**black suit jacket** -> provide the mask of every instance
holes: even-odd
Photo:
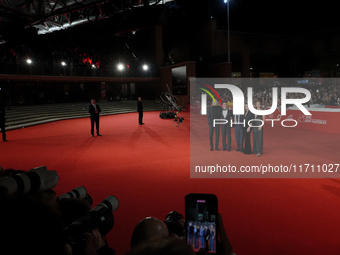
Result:
[[[143,110],[143,103],[140,101],[138,101],[137,104],[137,110],[138,112],[142,112]]]
[[[231,121],[233,118],[233,111],[230,109],[228,109],[227,115],[225,118],[223,114],[223,110],[222,108],[220,119],[225,119],[229,122],[226,124],[221,126],[224,127],[230,127]]]
[[[3,104],[0,104],[0,123],[4,123],[5,121],[5,108]]]
[[[222,110],[221,106],[212,106],[208,108],[208,123],[209,125],[213,125],[214,118],[215,119],[220,119],[221,114],[221,110]]]
[[[101,109],[99,105],[97,103],[96,106],[98,113],[95,113],[95,107],[91,104],[89,107],[90,118],[93,119],[99,117],[99,113],[101,112]]]

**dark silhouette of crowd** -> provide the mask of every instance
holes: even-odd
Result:
[[[91,195],[81,196],[83,189],[78,188],[64,194],[57,196],[53,189],[56,185],[58,178],[56,171],[49,172],[46,167],[35,168],[28,171],[0,168],[0,223],[1,227],[0,236],[0,253],[4,255],[8,254],[15,255],[24,254],[47,255],[114,255],[115,251],[106,240],[105,236],[114,226],[113,213],[105,214],[103,210],[105,206],[100,204],[93,207]],[[173,210],[163,220],[152,217],[143,218],[136,225],[132,233],[130,249],[124,255],[153,255],[160,254],[165,255],[194,254],[192,247],[185,241],[184,220],[183,215]],[[217,225],[217,231],[220,237],[217,254],[226,255],[232,255],[233,251],[223,226],[222,217],[218,214]],[[203,247],[198,254],[210,254]],[[96,221],[96,217],[101,218],[100,222]],[[109,219],[104,221],[103,217]]]

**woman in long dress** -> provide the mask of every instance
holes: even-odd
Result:
[[[254,119],[257,120],[252,122],[253,136],[253,151],[256,155],[258,158],[262,153],[263,155],[263,127],[265,119],[265,116],[255,114]],[[255,107],[258,110],[262,110],[261,107],[261,102],[259,101],[257,101]]]
[[[248,104],[245,104],[245,116],[244,114],[245,125],[243,128],[244,146],[243,150],[244,154],[252,154],[251,143],[251,138],[250,140],[251,134],[251,128],[248,123],[248,122],[254,118],[253,112],[252,114],[249,109]]]

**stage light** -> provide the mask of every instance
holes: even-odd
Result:
[[[32,64],[32,60],[30,59],[28,59],[26,60],[27,64]]]
[[[92,64],[91,67],[92,69],[96,69],[96,65]]]
[[[145,64],[142,66],[142,67],[144,71],[147,71],[149,68],[149,66]]]
[[[124,65],[122,64],[118,64],[117,66],[118,70],[122,71],[124,69]]]
[[[227,48],[228,56],[228,63],[230,63],[230,26],[229,15],[230,17],[229,12],[229,2],[231,1],[227,0],[224,0],[224,4],[225,3],[227,7],[226,11],[227,13],[226,12],[227,16],[227,25],[228,41],[228,50]]]
[[[63,60],[61,63],[62,66],[66,66],[67,65]]]

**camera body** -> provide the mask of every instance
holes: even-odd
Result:
[[[173,235],[183,239],[185,238],[185,234],[184,219],[183,215],[179,213],[176,211],[171,211],[166,217],[164,221],[164,222],[167,226],[169,233],[170,236]]]
[[[84,233],[88,233],[97,228],[103,237],[113,228],[114,224],[114,220],[113,211],[119,208],[119,203],[117,198],[113,196],[107,196],[104,200],[94,207],[87,213],[67,226],[64,231],[65,236],[68,242],[71,246],[74,254],[82,254],[85,244]]]

